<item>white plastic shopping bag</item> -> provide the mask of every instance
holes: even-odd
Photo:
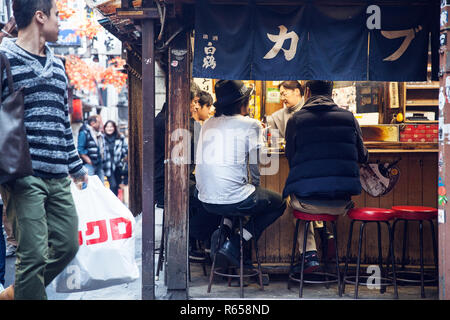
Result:
[[[89,176],[88,186],[81,191],[72,182],[71,189],[79,219],[78,238],[80,246],[77,255],[72,261],[55,280],[56,284],[56,292],[73,292],[93,290],[136,280],[139,276],[139,271],[135,259],[135,219],[128,209],[109,189],[105,187],[97,176]]]

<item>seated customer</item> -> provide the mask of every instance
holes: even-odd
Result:
[[[191,116],[190,120],[191,138],[191,158],[189,187],[190,191],[189,206],[189,231],[190,243],[189,258],[193,260],[203,260],[206,254],[196,246],[196,240],[202,242],[206,251],[210,249],[210,240],[212,233],[216,230],[220,223],[220,216],[208,214],[202,204],[197,198],[196,181],[196,174],[194,173],[195,165],[195,153],[201,128],[201,124],[209,118],[209,114],[210,108],[213,102],[212,96],[207,92],[203,91],[196,86],[191,86],[191,99],[190,110]]]
[[[353,206],[351,196],[361,194],[361,188],[358,163],[365,163],[368,159],[368,152],[363,143],[361,130],[357,121],[351,112],[338,107],[331,98],[333,83],[328,81],[306,81],[305,105],[288,120],[286,131],[286,154],[289,164],[290,170],[283,193],[284,197],[290,197],[288,204],[290,208],[312,214],[331,214],[335,215],[344,214]],[[311,272],[319,266],[313,228],[310,223],[307,240],[305,258],[305,272]],[[298,238],[300,253],[302,255],[304,222],[300,225]],[[298,272],[301,268],[298,263],[294,271]]]
[[[252,90],[247,88],[242,81],[219,80],[215,86],[217,100],[214,104],[216,111],[215,116],[207,120],[202,127],[197,149],[196,164],[196,178],[198,193],[198,198],[209,213],[219,215],[225,215],[237,212],[247,213],[252,216],[245,225],[243,232],[244,243],[254,238],[256,242],[265,229],[282,215],[286,206],[285,202],[278,193],[261,188],[259,182],[258,150],[265,145],[259,121],[248,117],[249,98]],[[222,239],[224,242],[217,253],[217,265],[224,266],[228,263],[239,267],[240,247],[239,235],[233,232],[232,220],[227,220],[229,229],[228,240]],[[215,248],[219,232],[215,231],[211,239],[211,248]],[[251,267],[252,263],[249,256],[245,255],[246,266]],[[251,181],[248,176],[248,168],[250,172]]]

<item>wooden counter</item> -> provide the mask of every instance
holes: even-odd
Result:
[[[392,162],[401,158],[398,164],[400,172],[400,178],[393,190],[385,196],[375,198],[369,195],[363,190],[361,195],[352,198],[357,207],[378,207],[389,208],[395,205],[419,205],[437,207],[438,157],[438,151],[437,144],[427,144],[426,148],[416,149],[419,145],[415,144],[415,149],[411,149],[412,144],[399,143],[393,144],[367,143],[370,156],[370,162]],[[286,266],[290,261],[294,228],[293,217],[286,213],[264,232],[259,241],[261,259],[265,266]],[[279,155],[279,169],[278,174],[261,177],[261,186],[277,192],[282,193],[289,170],[288,163],[284,155]],[[378,254],[376,224],[367,224],[366,229],[366,235],[371,234],[364,239],[362,253],[362,263],[377,264]],[[417,222],[408,223],[409,243],[409,249],[406,254],[411,264],[419,264],[419,227]],[[339,255],[341,259],[345,256],[346,247],[350,223],[349,219],[344,216],[339,218],[337,222]],[[424,258],[425,264],[433,265],[432,247],[429,223],[424,223]],[[400,262],[403,234],[403,224],[398,222],[395,237],[395,248],[396,260]],[[356,260],[357,244],[359,232],[359,228],[354,227],[351,257]],[[386,227],[382,225],[383,256],[387,256],[388,248],[388,235]],[[317,245],[319,249],[320,241],[316,232]],[[435,229],[437,233],[437,226],[435,222]]]

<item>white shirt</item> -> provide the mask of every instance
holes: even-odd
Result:
[[[210,118],[202,126],[198,143],[196,157],[196,167],[195,171],[196,179],[196,186],[199,192],[198,197],[200,201],[212,204],[231,204],[243,201],[255,191],[255,186],[248,182],[248,164],[258,164],[257,150],[264,145],[263,130],[261,124],[257,120],[239,115],[232,116],[223,116]]]

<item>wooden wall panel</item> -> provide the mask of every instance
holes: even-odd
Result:
[[[128,125],[129,131],[129,208],[135,217],[142,212],[142,133],[142,120],[143,116],[142,105],[142,81],[129,72],[129,90],[128,94],[129,102],[129,121]],[[142,74],[142,63],[138,56],[127,50],[127,63],[140,74]]]

